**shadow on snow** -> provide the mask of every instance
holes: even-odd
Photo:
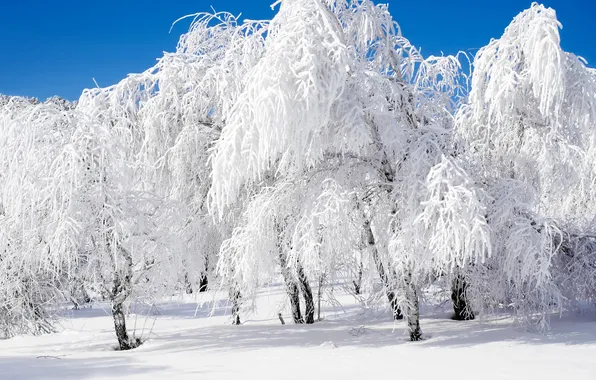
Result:
[[[64,357],[40,356],[42,357],[20,356],[11,356],[13,357],[0,356],[0,379],[61,380],[66,380],[71,379],[76,380],[95,377],[96,376],[118,376],[118,378],[122,378],[128,375],[135,375],[147,373],[157,373],[168,368],[161,366],[149,366],[137,363],[135,359],[131,357],[105,357],[78,359]]]

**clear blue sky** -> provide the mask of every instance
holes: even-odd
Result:
[[[0,93],[45,98],[56,94],[71,100],[77,99],[83,88],[94,87],[93,78],[102,86],[113,84],[130,73],[142,71],[151,66],[163,51],[173,51],[178,38],[188,27],[188,22],[177,24],[169,34],[171,23],[182,15],[209,10],[212,4],[216,10],[225,10],[235,14],[242,12],[243,17],[254,19],[270,18],[273,13],[269,6],[275,0],[160,0],[58,0],[0,0]],[[389,10],[402,28],[403,34],[426,54],[454,53],[460,50],[476,49],[486,44],[491,37],[499,37],[514,16],[531,5],[531,1],[515,0],[390,0]],[[545,0],[544,4],[556,9],[559,20],[563,23],[562,42],[564,49],[582,56],[588,60],[591,67],[596,67],[596,0]]]

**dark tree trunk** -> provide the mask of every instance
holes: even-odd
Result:
[[[467,295],[468,284],[465,280],[465,277],[461,274],[457,274],[455,278],[452,283],[452,290],[451,297],[453,305],[454,313],[453,319],[458,320],[473,320],[475,317],[474,313],[470,307],[468,302]]]
[[[409,330],[410,340],[413,341],[417,341],[422,340],[422,331],[420,327],[419,318],[419,304],[417,292],[415,285],[412,283],[412,279],[409,273],[404,280],[405,284],[406,297],[410,306],[408,307],[407,314],[407,321]]]
[[[305,303],[305,324],[313,324],[314,320],[315,306],[311,287],[302,266],[300,264],[298,267],[298,277],[303,296]]]
[[[204,263],[205,267],[204,266],[204,271],[201,276],[199,286],[199,292],[206,292],[208,288],[208,279],[209,265],[209,261],[208,257],[205,257]]]
[[[291,274],[287,266],[287,262],[285,254],[280,248],[279,256],[282,276],[284,280],[286,287],[286,291],[288,295],[290,301],[292,316],[293,320],[295,324],[301,324],[305,322],[301,314],[300,305],[300,296],[299,289],[298,285]]]
[[[232,308],[232,324],[235,325],[239,325],[241,324],[240,317],[240,304],[241,296],[240,291],[236,290],[232,290],[231,292]]]
[[[397,297],[396,297],[394,292],[392,291],[387,291],[387,296],[390,307],[392,311],[393,319],[396,320],[401,320],[404,318],[400,308],[399,307]]]
[[[113,286],[111,290],[110,297],[112,308],[112,314],[114,322],[115,332],[117,337],[120,350],[128,350],[138,347],[142,343],[140,339],[130,337],[127,331],[124,310],[124,303],[132,291],[132,258],[129,252],[118,244],[117,249],[122,266],[119,270],[117,267],[117,261],[112,261],[113,269]]]
[[[112,316],[113,316],[115,332],[117,337],[119,348],[121,350],[128,350],[136,347],[131,341],[127,331],[124,311],[123,308],[123,304],[119,303],[117,304],[112,304]]]
[[[124,302],[130,292],[130,277],[126,275],[123,281],[116,275],[111,293],[112,313],[115,331],[117,337],[119,349],[122,350],[129,350],[138,347],[141,343],[140,339],[131,338],[127,331],[124,309]]]
[[[392,313],[394,321],[403,319],[403,315],[398,305],[396,296],[392,288],[390,280],[386,272],[383,264],[379,256],[374,236],[368,219],[365,219],[364,226],[364,230],[366,241],[366,243],[372,251],[372,256],[386,292],[386,294]]]
[[[354,280],[353,281],[355,294],[358,295],[362,294],[361,293],[361,289],[363,272],[363,264],[361,261],[359,264],[358,274],[357,272],[357,278]]]
[[[200,279],[199,288],[199,292],[206,292],[208,288],[208,277],[206,273],[203,273]]]
[[[185,286],[185,290],[186,294],[193,294],[193,289],[192,284],[189,279],[188,277],[188,273],[186,273],[184,277]]]
[[[202,273],[204,274],[201,274],[198,291],[201,292],[206,292],[208,287],[208,278],[206,273]],[[194,290],[193,291],[193,286],[188,277],[188,274],[185,274],[185,292],[188,294],[193,294]]]
[[[290,280],[286,284],[286,290],[289,297],[290,301],[292,316],[293,320],[295,324],[300,324],[305,323],[300,309],[300,297],[299,288],[295,282]]]

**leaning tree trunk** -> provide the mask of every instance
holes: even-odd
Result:
[[[452,290],[451,297],[453,305],[454,313],[455,313],[453,319],[458,320],[473,320],[475,317],[474,313],[469,304],[467,296],[468,284],[465,279],[464,275],[458,272],[452,283]]]
[[[408,302],[407,314],[406,314],[409,331],[410,339],[412,341],[418,341],[422,339],[422,332],[420,327],[419,316],[419,304],[417,292],[415,285],[412,282],[412,277],[410,273],[407,273],[404,279],[406,298]]]
[[[403,319],[403,315],[400,309],[394,292],[392,289],[391,283],[380,258],[373,233],[368,218],[365,218],[363,227],[367,244],[372,251],[372,256],[386,292],[386,294],[392,313],[394,321]]]
[[[303,296],[305,303],[305,324],[313,324],[314,322],[315,307],[312,290],[303,268],[302,265],[298,264],[298,277]]]
[[[296,324],[300,324],[305,323],[300,309],[300,294],[298,285],[292,280],[288,280],[286,283],[286,289],[288,296],[290,300],[291,310],[293,321]]]
[[[284,280],[286,287],[286,291],[290,300],[291,309],[292,315],[293,320],[295,324],[301,324],[305,322],[301,314],[300,305],[300,297],[299,288],[297,283],[292,276],[288,267],[285,253],[280,249],[279,256],[282,276]]]

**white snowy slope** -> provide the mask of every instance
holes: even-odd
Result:
[[[21,336],[0,342],[0,380],[134,379],[260,379],[290,380],[295,379],[433,379],[480,378],[484,380],[501,379],[555,379],[596,380],[596,324],[594,316],[576,316],[553,320],[551,332],[545,335],[534,334],[512,327],[510,318],[462,322],[449,320],[445,313],[421,320],[427,340],[414,343],[408,341],[403,322],[392,324],[389,315],[373,311],[366,313],[347,296],[340,297],[344,309],[323,306],[323,321],[312,325],[293,325],[283,303],[285,299],[282,288],[274,287],[258,296],[256,313],[244,315],[242,326],[230,326],[229,308],[211,294],[201,294],[196,300],[168,301],[144,312],[137,306],[138,315],[129,317],[130,327],[149,339],[140,348],[123,352],[112,350],[116,344],[111,317],[97,304],[93,308],[65,312],[61,332],[37,337]],[[285,315],[286,325],[281,325],[277,316],[279,309]],[[214,316],[208,317],[214,300],[222,306],[215,309]]]

